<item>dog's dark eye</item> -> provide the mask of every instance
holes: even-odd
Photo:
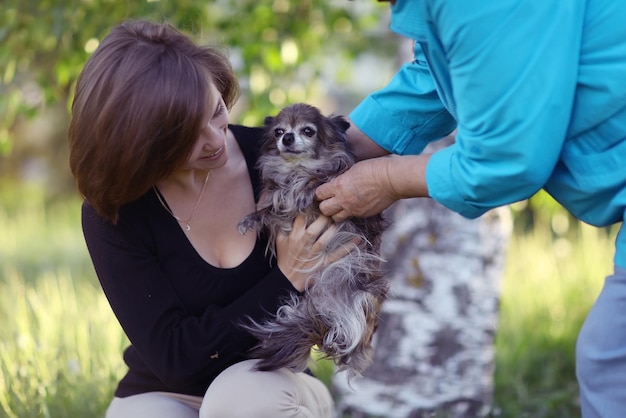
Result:
[[[283,135],[284,133],[284,129],[280,128],[276,128],[274,131],[275,137],[279,137]]]
[[[307,137],[311,137],[316,134],[315,130],[309,127],[305,127],[303,130],[304,135],[306,135]]]

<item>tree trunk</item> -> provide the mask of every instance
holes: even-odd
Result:
[[[363,377],[348,382],[344,373],[336,373],[333,382],[339,417],[374,417],[397,418],[442,417],[468,418],[485,415],[491,407],[493,388],[494,354],[494,335],[496,331],[500,285],[510,227],[508,209],[493,210],[478,219],[468,220],[429,199],[411,199],[399,202],[389,209],[386,216],[392,223],[383,240],[383,249],[390,286],[389,299],[384,303],[374,343],[376,350],[373,364]]]

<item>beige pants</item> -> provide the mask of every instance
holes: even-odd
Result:
[[[209,387],[204,397],[198,397],[161,392],[154,392],[123,398],[115,398],[107,411],[106,418],[262,418],[332,418],[334,414],[334,406],[332,398],[326,386],[316,378],[303,373],[296,373],[283,369],[273,372],[260,372],[251,370],[256,360],[249,360],[234,365],[222,372]]]

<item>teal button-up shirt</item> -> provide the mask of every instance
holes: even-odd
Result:
[[[598,227],[623,221],[626,205],[626,23],[626,1],[620,0],[398,0],[392,7],[392,30],[415,41],[415,60],[404,65],[387,87],[366,98],[350,115],[353,122],[382,147],[395,154],[418,154],[430,142],[440,139],[457,127],[456,143],[432,156],[427,167],[426,180],[432,198],[466,217],[477,217],[492,208],[528,198],[543,188],[580,220]],[[626,233],[623,228],[618,237],[616,264],[626,268]]]

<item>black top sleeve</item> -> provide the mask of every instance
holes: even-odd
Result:
[[[131,343],[124,356],[129,370],[119,385],[115,395],[122,397],[150,391],[167,391],[202,396],[213,379],[227,367],[245,358],[255,340],[238,325],[249,317],[259,321],[276,312],[283,299],[296,290],[265,253],[266,240],[263,235],[258,239],[254,249],[245,261],[235,268],[221,269],[206,263],[196,252],[177,223],[160,205],[153,190],[137,200],[120,208],[118,223],[114,225],[99,216],[87,202],[83,206],[83,229],[88,248],[99,280],[113,310]],[[246,158],[254,188],[258,191],[258,174],[254,168],[261,130],[248,128],[234,130]]]

